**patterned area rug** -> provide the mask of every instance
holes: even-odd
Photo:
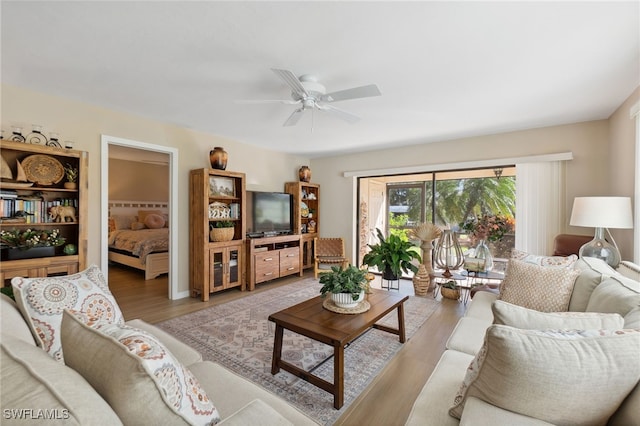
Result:
[[[270,314],[319,295],[320,284],[315,279],[304,279],[291,284],[244,297],[240,299],[156,324],[161,328],[202,353],[204,359],[219,363],[288,401],[322,424],[330,425],[339,417],[380,372],[402,346],[397,336],[373,328],[353,342],[345,351],[345,385],[344,406],[339,410],[334,409],[332,395],[282,370],[275,376],[271,374],[271,365],[275,325],[267,319]],[[313,373],[333,383],[333,359],[322,362],[333,353],[332,347],[285,330],[283,348],[283,359],[307,370],[316,367]],[[405,318],[406,338],[410,338],[435,310],[439,303],[432,298],[411,296],[405,303]],[[397,328],[397,315],[395,310],[379,322]]]

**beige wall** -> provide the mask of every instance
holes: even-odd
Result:
[[[568,162],[566,170],[567,178],[565,207],[568,222],[574,197],[579,195],[610,194],[610,168],[609,120],[595,121],[447,141],[354,154],[323,158],[313,159],[311,165],[315,182],[321,184],[323,196],[320,213],[323,219],[321,233],[325,236],[353,236],[356,218],[352,206],[355,187],[352,178],[343,178],[343,172],[367,170],[423,166],[426,171],[433,165],[449,163],[549,154],[571,151],[575,159]],[[621,151],[615,155],[623,155],[633,142],[628,135],[622,136],[615,147]],[[566,223],[566,232],[588,234],[593,230],[571,227]],[[621,247],[623,258],[630,259],[632,255],[632,245],[626,244]],[[619,176],[625,187],[632,187],[632,176]],[[353,244],[349,238],[348,250],[352,254]]]
[[[608,191],[609,195],[631,197],[633,206],[637,201],[634,196],[636,173],[635,158],[636,154],[635,139],[636,127],[635,120],[630,117],[631,107],[640,101],[640,87],[638,87],[610,118],[609,135],[610,145]],[[623,259],[633,260],[633,230],[611,230],[616,242],[620,248]]]
[[[109,200],[148,201],[169,201],[169,167],[165,166],[111,158],[109,162]]]
[[[223,146],[229,154],[227,170],[243,172],[247,174],[247,188],[278,191],[284,190],[284,182],[296,180],[299,165],[309,164],[309,158],[283,154],[234,141],[125,113],[3,84],[1,88],[2,128],[7,133],[13,125],[20,125],[29,132],[32,124],[42,125],[45,133],[59,132],[61,140],[72,140],[76,142],[75,148],[89,152],[89,176],[88,263],[100,264],[101,251],[106,249],[106,242],[100,242],[101,232],[100,215],[102,206],[100,194],[101,134],[179,149],[178,178],[178,203],[179,207],[178,236],[178,292],[188,292],[188,208],[189,204],[188,183],[189,169],[209,167],[209,151],[215,146]]]

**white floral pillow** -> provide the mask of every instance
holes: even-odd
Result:
[[[194,375],[178,361],[156,337],[142,330],[125,325],[96,321],[89,316],[65,310],[62,326],[62,342],[65,352],[66,364],[82,375],[116,412],[124,424],[172,424],[211,425],[220,422],[219,413]],[[132,403],[132,401],[145,401],[142,403]]]
[[[17,304],[30,327],[39,346],[56,360],[63,361],[63,356],[60,338],[60,332],[63,310],[68,309],[85,313],[91,317],[113,323],[123,323],[124,319],[121,311],[109,289],[101,270],[94,264],[85,270],[72,275],[53,277],[31,278],[14,277],[11,282]]]
[[[513,249],[511,253],[511,258],[545,267],[550,267],[571,268],[578,259],[578,257],[574,254],[567,256],[547,256],[530,254],[521,250]]]

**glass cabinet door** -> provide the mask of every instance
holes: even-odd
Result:
[[[221,288],[224,286],[225,264],[224,254],[224,249],[213,251],[210,252],[210,286],[213,288]]]
[[[242,263],[241,254],[241,247],[233,247],[227,249],[229,258],[228,263],[228,286],[230,287],[235,286],[240,284],[242,271],[241,267]]]

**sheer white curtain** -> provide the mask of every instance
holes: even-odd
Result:
[[[554,237],[562,231],[566,216],[565,209],[565,161],[547,161],[516,164],[516,218],[517,222],[515,240],[515,248],[534,254],[547,255],[552,254]]]

